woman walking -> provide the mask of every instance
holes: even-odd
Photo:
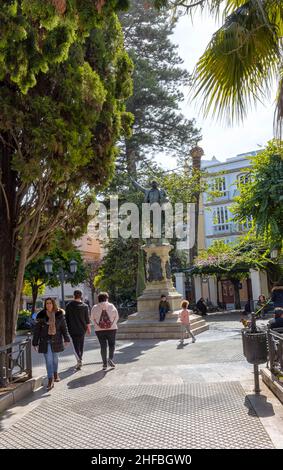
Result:
[[[181,323],[181,338],[180,342],[183,343],[184,341],[185,332],[189,332],[188,333],[192,338],[192,340],[193,344],[196,340],[196,339],[192,331],[191,332],[190,321],[189,317],[193,312],[190,310],[188,310],[189,303],[187,300],[183,300],[181,304],[182,309],[179,314],[179,320]]]
[[[36,319],[32,344],[37,352],[44,354],[46,365],[48,381],[47,390],[51,390],[54,386],[54,381],[59,383],[60,379],[58,373],[58,361],[59,357],[58,353],[63,351],[65,347],[69,345],[70,341],[65,318],[64,311],[58,307],[54,299],[50,298],[46,298],[44,305],[44,309],[39,312]]]
[[[117,324],[119,317],[118,312],[114,305],[108,302],[109,297],[107,292],[101,292],[98,296],[98,304],[93,307],[91,311],[91,319],[94,323],[95,331],[99,341],[101,350],[101,354],[103,363],[103,370],[107,370],[107,344],[109,348],[108,364],[111,368],[115,368],[115,364],[113,360],[115,348],[115,341],[117,329]]]

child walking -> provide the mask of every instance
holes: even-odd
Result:
[[[189,303],[187,300],[183,300],[181,304],[182,309],[179,314],[179,320],[181,323],[181,338],[180,342],[183,343],[184,341],[185,332],[187,331],[188,333],[192,338],[192,343],[195,343],[196,339],[192,331],[191,331],[189,315],[193,313],[191,310],[188,310]]]

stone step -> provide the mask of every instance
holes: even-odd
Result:
[[[180,332],[180,323],[154,322],[151,323],[147,322],[137,322],[129,324],[119,324],[119,331],[124,333],[131,332]],[[205,321],[201,320],[195,322],[190,325],[193,331],[205,325],[206,325]]]
[[[138,318],[139,319],[149,319],[158,321],[159,319],[159,313],[145,312],[140,313],[136,312],[136,313],[131,314],[128,316],[128,320],[133,321],[134,321]],[[173,319],[178,318],[178,314],[177,312],[175,313],[167,313],[166,316],[166,320],[169,319]],[[196,314],[192,315],[195,316],[195,315]]]
[[[146,313],[147,314],[141,313],[136,313],[128,316],[127,320],[122,323],[130,322],[128,323],[146,321],[153,323],[152,322],[160,323],[159,320],[159,316],[158,314]],[[176,314],[168,314],[167,313],[166,318],[164,323],[171,322],[173,323],[178,321],[178,315]],[[204,319],[202,316],[194,314],[190,316],[190,322],[192,323],[196,321]]]
[[[125,331],[118,330],[117,335],[117,339],[121,340],[134,339],[180,339],[180,329],[177,331],[160,331],[156,332],[142,331],[137,332],[129,331]],[[209,325],[205,324],[205,325],[199,327],[193,330],[194,334],[197,335],[209,329]]]

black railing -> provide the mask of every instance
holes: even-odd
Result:
[[[267,332],[268,341],[269,355],[268,366],[270,370],[275,376],[279,377],[283,377],[283,328],[278,328],[273,330],[269,328]]]
[[[31,345],[31,336],[32,335],[28,334],[25,340],[15,342],[0,348],[0,386],[3,387],[7,386],[9,383],[13,383],[19,381],[23,381],[28,379],[32,377]]]

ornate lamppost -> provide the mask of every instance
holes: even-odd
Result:
[[[70,265],[69,272],[64,271],[63,267],[60,263],[59,268],[58,277],[60,281],[61,287],[61,307],[65,309],[64,290],[64,283],[69,280],[73,278],[77,270],[78,263],[74,259],[70,261]],[[53,260],[49,257],[44,260],[44,264],[45,272],[50,276],[53,272]]]

